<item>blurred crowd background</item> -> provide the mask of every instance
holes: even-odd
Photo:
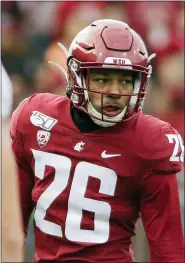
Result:
[[[144,112],[158,117],[172,124],[184,139],[184,2],[139,2],[128,1],[121,2],[111,1],[95,2],[46,2],[42,1],[38,2],[32,1],[1,1],[2,26],[1,57],[4,65],[11,78],[13,84],[14,100],[13,110],[26,97],[36,92],[47,92],[64,95],[65,93],[66,81],[64,76],[54,67],[48,64],[48,60],[53,60],[66,68],[66,58],[56,43],[61,42],[67,49],[75,35],[82,29],[89,24],[98,19],[107,18],[121,20],[127,23],[142,36],[146,44],[150,54],[154,52],[158,55],[153,61],[153,74],[149,84],[147,96],[145,101]],[[33,245],[33,231],[31,222],[27,244],[26,257],[27,261],[32,261]],[[183,219],[184,217],[184,178],[183,174],[178,176],[179,180],[179,188]],[[139,250],[137,253],[140,261],[146,261],[148,252]]]

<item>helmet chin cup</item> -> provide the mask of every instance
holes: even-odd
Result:
[[[102,113],[100,113],[95,109],[90,101],[88,101],[87,106],[87,110],[92,120],[98,125],[102,127],[111,127],[115,125],[116,123],[121,122],[124,116],[127,109],[127,106],[123,109],[121,113],[114,117],[110,117],[106,116]]]

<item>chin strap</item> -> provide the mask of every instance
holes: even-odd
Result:
[[[64,75],[67,81],[68,84],[68,76],[66,70],[61,66],[57,63],[52,61],[48,61],[48,63],[55,66],[61,71],[62,71],[62,72]],[[67,60],[68,54],[68,52],[64,45],[60,43],[58,43],[58,45],[64,53],[66,57],[66,61]]]
[[[151,54],[148,58],[148,62],[152,62],[151,61],[155,56],[156,58],[156,53]]]

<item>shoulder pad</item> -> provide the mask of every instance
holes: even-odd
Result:
[[[168,123],[166,123],[161,126],[159,135],[157,137],[153,147],[153,154],[151,154],[154,170],[162,170],[178,172],[182,170],[183,169],[184,153],[184,147],[183,140],[179,133]]]
[[[29,131],[30,127],[31,127],[35,126],[40,127],[46,130],[49,130],[56,124],[57,120],[58,109],[57,108],[57,102],[63,97],[48,93],[42,93],[40,94],[35,94],[23,100],[17,108],[13,113],[11,123],[11,135],[15,134],[18,130],[20,133],[24,133],[28,131]]]
[[[30,97],[24,99],[15,110],[12,114],[10,125],[10,134],[12,138],[15,137],[16,137],[18,126],[18,122],[20,118],[21,114],[26,107],[29,103],[30,99],[36,95],[37,94],[35,94]]]
[[[143,158],[148,160],[151,164],[150,167],[154,170],[158,170],[172,171],[177,172],[183,169],[184,152],[184,148],[183,141],[179,133],[168,123],[160,120],[151,116],[144,115],[144,117],[139,121],[141,122],[137,124],[143,128],[139,129],[138,137],[141,141],[142,148],[143,152],[141,154]]]

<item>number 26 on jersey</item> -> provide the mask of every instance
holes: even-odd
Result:
[[[109,222],[111,211],[110,204],[106,202],[92,199],[85,197],[89,176],[100,179],[100,186],[99,193],[105,194],[110,196],[114,196],[117,180],[117,174],[111,169],[87,162],[82,161],[77,164],[75,169],[72,183],[69,195],[68,204],[68,208],[65,225],[65,235],[68,240],[73,241],[99,243],[104,243],[109,239],[110,226]],[[69,179],[72,164],[70,158],[52,153],[44,152],[31,149],[35,160],[35,176],[42,180],[44,176],[46,166],[52,166],[55,170],[54,180],[52,182],[40,196],[37,202],[34,218],[37,227],[44,233],[59,237],[63,237],[64,234],[61,226],[53,222],[51,222],[45,219],[46,214],[54,200],[64,191],[67,186]],[[94,230],[89,230],[81,229],[80,227],[82,219],[82,210],[94,212]]]

